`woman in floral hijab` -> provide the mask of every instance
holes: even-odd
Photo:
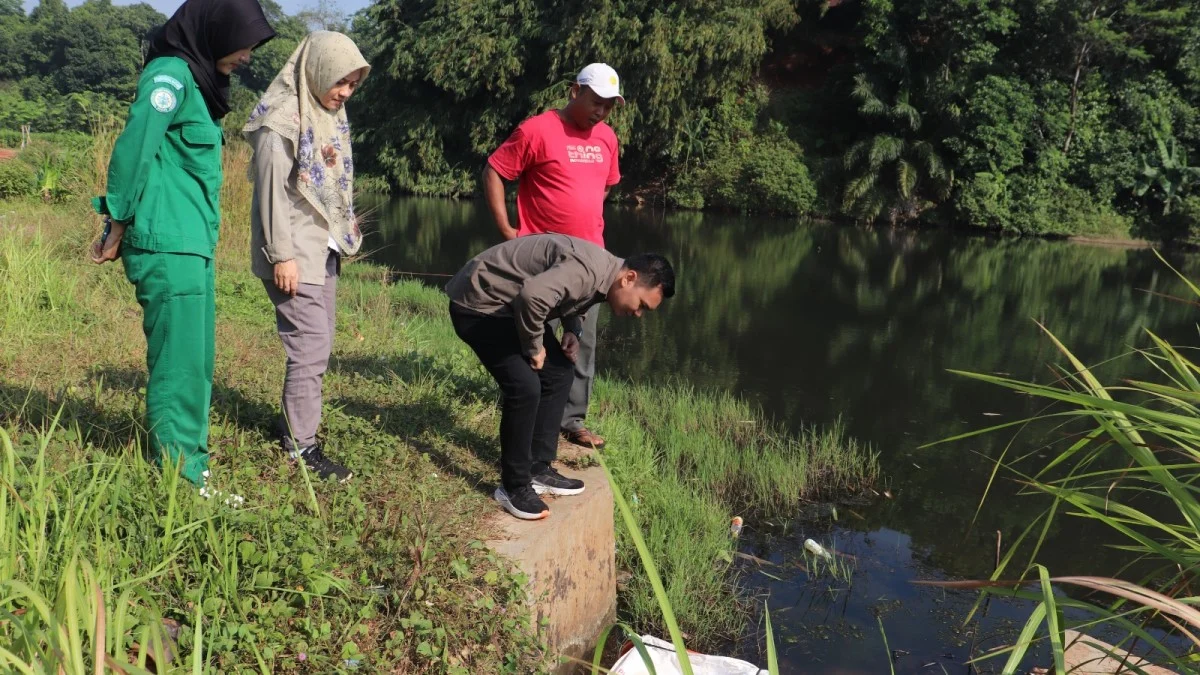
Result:
[[[327,458],[316,438],[322,408],[322,380],[331,353],[335,329],[335,295],[342,257],[358,252],[362,238],[354,212],[352,184],[354,171],[349,126],[344,105],[371,69],[352,40],[341,33],[323,31],[311,33],[298,46],[257,105],[243,131],[255,151],[251,169],[255,185],[252,211],[251,268],[263,281],[276,310],[277,328],[288,357],[278,429],[284,451],[294,460],[300,460],[321,479],[332,477],[344,483],[353,472]]]

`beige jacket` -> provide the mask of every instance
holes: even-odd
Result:
[[[274,264],[293,260],[297,262],[300,283],[324,285],[327,256],[330,251],[329,229],[325,220],[296,189],[297,172],[293,144],[271,129],[263,127],[251,134],[249,139],[254,152],[252,167],[255,176],[251,218],[251,253],[253,274],[263,279],[273,279]]]
[[[519,237],[488,249],[469,262],[447,283],[446,292],[454,304],[469,311],[488,316],[515,318],[520,341],[527,355],[532,356],[541,350],[546,321],[560,318],[565,328],[579,334],[582,316],[590,307],[604,301],[610,288],[619,275],[624,261],[602,248],[584,240],[557,234],[542,234]]]

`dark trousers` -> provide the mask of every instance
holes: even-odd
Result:
[[[450,313],[455,332],[476,354],[485,368],[497,382],[503,396],[500,431],[502,485],[509,491],[531,484],[531,477],[545,470],[555,460],[561,420],[574,377],[574,366],[562,351],[561,346],[550,327],[546,326],[543,344],[547,354],[542,370],[534,371],[520,345],[515,319],[477,315],[451,304]]]
[[[574,378],[564,411],[564,416],[560,426],[563,431],[572,432],[584,428],[595,374],[595,356],[598,328],[599,305],[593,305],[583,317],[583,329],[580,339],[580,348],[574,368]],[[555,321],[550,324],[557,328],[559,322]]]

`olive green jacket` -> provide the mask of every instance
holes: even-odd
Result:
[[[470,312],[486,316],[514,318],[519,338],[526,355],[533,356],[541,350],[546,321],[560,319],[565,328],[578,335],[582,329],[582,316],[593,306],[605,301],[608,293],[620,274],[624,261],[591,242],[559,234],[538,234],[518,237],[495,246],[474,257],[444,287],[452,303]]]

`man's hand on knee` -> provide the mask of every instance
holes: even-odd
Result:
[[[538,353],[529,358],[530,364],[533,370],[540,371],[543,367],[546,357],[546,351],[543,346]]]

